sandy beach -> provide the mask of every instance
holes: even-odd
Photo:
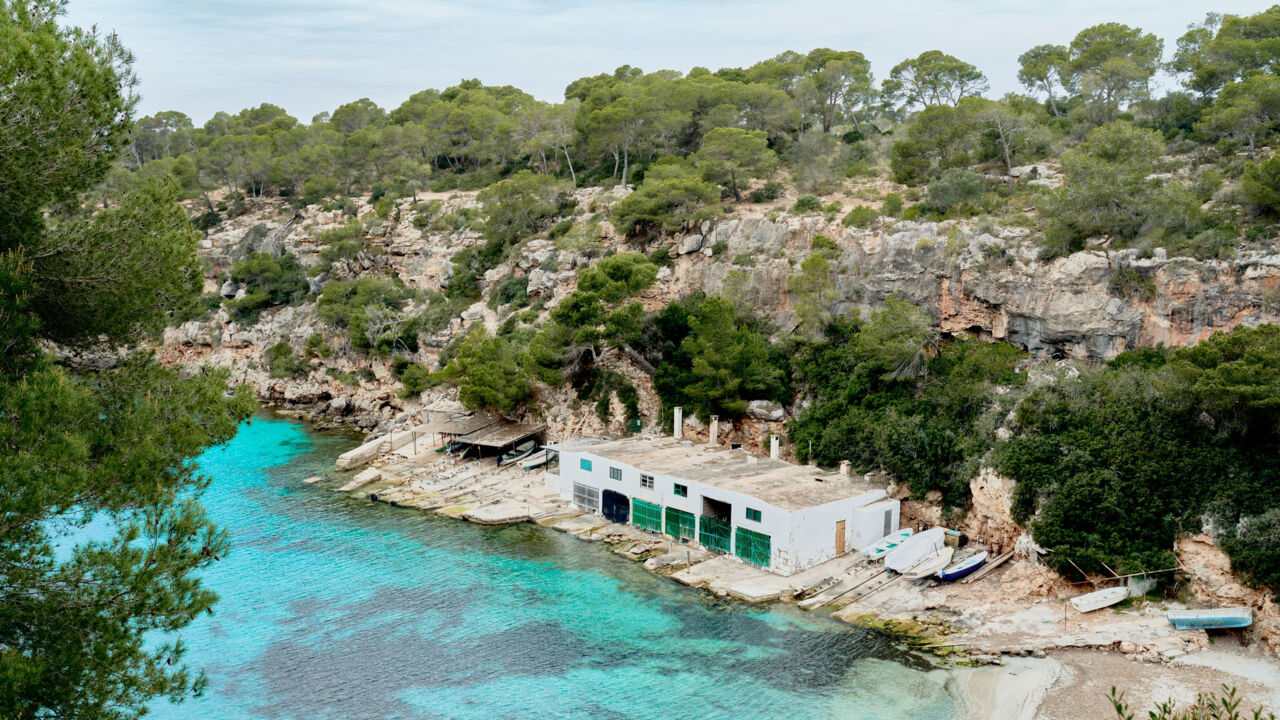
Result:
[[[1224,684],[1235,687],[1243,710],[1280,708],[1280,664],[1270,655],[1258,649],[1241,647],[1228,638],[1215,647],[1182,657],[1170,663],[1144,663],[1122,653],[1080,649],[1053,651],[1046,658],[1011,657],[1003,665],[953,669],[949,689],[964,709],[958,717],[968,720],[1113,720],[1116,715],[1109,698],[1112,687],[1119,687],[1135,717],[1142,717],[1158,703],[1171,699],[1181,706],[1194,702],[1198,693],[1218,692]]]

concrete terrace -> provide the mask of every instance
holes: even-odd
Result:
[[[694,444],[668,437],[650,439],[641,437],[609,441],[577,449],[649,472],[694,480],[709,486],[733,491],[758,498],[780,508],[794,510],[816,507],[883,488],[858,478],[827,472],[810,465],[797,465],[780,460],[753,456],[742,450],[731,450],[705,444]]]

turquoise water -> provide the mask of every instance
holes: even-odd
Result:
[[[243,428],[232,443],[205,453],[199,464],[214,480],[204,499],[213,517],[231,531],[234,550],[205,573],[206,583],[222,596],[213,616],[203,616],[183,632],[190,665],[206,668],[211,685],[203,698],[153,708],[154,718],[340,718],[347,720],[398,718],[860,718],[949,718],[954,708],[943,687],[944,675],[899,652],[883,637],[786,606],[758,608],[719,600],[653,575],[597,545],[531,525],[494,529],[368,502],[302,483],[303,478],[331,470],[334,456],[354,443],[348,438],[315,433],[296,423],[261,415]]]

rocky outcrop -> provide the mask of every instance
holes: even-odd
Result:
[[[1188,589],[1197,604],[1208,607],[1227,607],[1250,606],[1254,612],[1254,621],[1247,633],[1260,640],[1273,652],[1280,653],[1280,609],[1271,593],[1244,586],[1230,571],[1230,559],[1207,534],[1180,537],[1177,543],[1179,565],[1188,578]]]
[[[860,312],[865,318],[893,294],[929,310],[943,331],[972,333],[1022,346],[1036,356],[1108,359],[1127,349],[1152,345],[1185,346],[1241,324],[1280,322],[1280,253],[1245,252],[1230,260],[1199,260],[1167,256],[1161,251],[1146,259],[1133,250],[1080,252],[1044,263],[1026,228],[982,230],[953,222],[937,223],[895,222],[869,230],[846,229],[815,216],[781,217],[774,222],[762,217],[730,219],[717,224],[707,236],[707,244],[725,243],[727,250],[717,260],[695,255],[682,257],[672,279],[710,293],[743,292],[746,306],[770,311],[786,328],[790,306],[785,279],[811,250],[815,235],[832,237],[840,251],[836,263],[837,312]],[[747,282],[730,283],[733,272],[746,274]]]

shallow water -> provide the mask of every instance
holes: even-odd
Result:
[[[199,463],[214,482],[203,498],[213,517],[231,531],[234,550],[205,573],[206,583],[222,596],[213,616],[201,617],[183,633],[190,665],[205,667],[212,681],[204,697],[178,705],[157,704],[152,717],[175,718],[610,718],[949,718],[954,711],[941,674],[897,651],[887,639],[790,606],[754,607],[715,599],[651,574],[602,547],[539,527],[484,528],[422,512],[393,508],[303,484],[301,479],[331,470],[333,457],[353,444],[349,438],[315,433],[294,422],[260,415],[227,445],[207,452]]]

